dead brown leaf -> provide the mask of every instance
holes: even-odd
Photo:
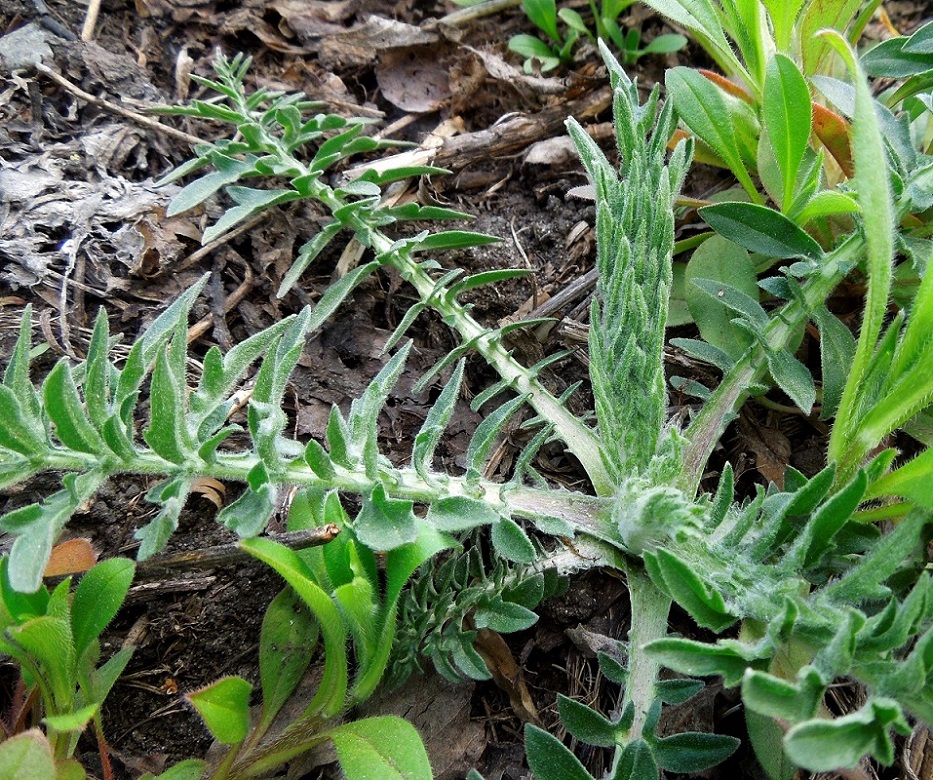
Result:
[[[418,46],[390,50],[383,55],[376,70],[376,77],[384,98],[402,110],[418,113],[423,113],[435,110],[451,97],[448,70],[435,47]]]
[[[787,436],[781,430],[761,424],[750,413],[742,412],[739,422],[739,435],[741,446],[751,451],[755,456],[756,468],[762,476],[775,484],[779,489],[783,489],[784,473],[790,463],[791,445]]]
[[[76,538],[59,543],[53,548],[48,562],[44,571],[43,577],[54,577],[86,572],[97,563],[97,555],[89,538]]]
[[[206,477],[201,477],[193,480],[191,486],[192,492],[205,498],[215,505],[218,510],[223,508],[226,489],[224,484],[215,479]]]
[[[343,29],[339,33],[319,38],[316,44],[310,44],[315,49],[322,64],[332,68],[341,67],[357,67],[373,63],[378,55],[391,49],[436,44],[438,40],[437,35],[415,26],[373,15],[369,15],[361,22],[348,29]]]
[[[524,679],[522,668],[516,662],[508,646],[500,634],[489,629],[479,629],[474,647],[485,662],[497,686],[507,694],[515,714],[526,722],[540,724],[539,716]]]
[[[909,780],[933,780],[933,737],[926,726],[918,724],[914,729],[904,746],[903,753],[903,763]]]

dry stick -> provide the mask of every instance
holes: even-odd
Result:
[[[169,573],[182,571],[187,572],[240,564],[257,560],[243,549],[238,542],[234,542],[187,551],[183,551],[155,556],[137,564],[134,582],[145,582],[163,579]],[[316,546],[321,546],[333,540],[341,532],[337,524],[327,524],[322,527],[273,535],[266,537],[293,550],[301,550]]]
[[[452,170],[459,170],[476,161],[518,153],[537,140],[565,134],[564,123],[568,116],[573,116],[581,121],[595,116],[611,106],[612,90],[607,87],[588,94],[580,99],[556,104],[529,116],[521,116],[505,121],[483,130],[449,138],[441,146],[434,148],[409,150],[371,163],[360,164],[348,170],[347,176],[352,179],[367,169],[386,170],[401,166],[429,164]]]
[[[100,97],[90,94],[59,74],[43,64],[37,63],[35,67],[40,72],[65,89],[83,100],[123,117],[142,126],[162,133],[191,145],[203,143],[203,139],[168,126],[148,117],[141,115],[122,106]]]
[[[448,140],[438,150],[433,163],[442,167],[463,167],[456,164],[458,159],[466,155],[471,158],[481,155],[485,157],[514,153],[541,139],[565,134],[565,121],[569,115],[581,121],[597,115],[611,106],[613,92],[608,87],[589,94],[578,100],[550,106],[531,116],[522,116],[467,135],[456,136]]]
[[[478,5],[461,9],[428,23],[427,28],[450,26],[455,27],[461,27],[475,20],[498,12],[519,5],[522,0],[489,0]]]
[[[254,286],[254,275],[248,264],[245,267],[246,271],[244,281],[229,295],[224,303],[223,312],[227,313],[237,306]],[[187,343],[190,344],[206,332],[212,325],[214,321],[214,317],[213,313],[208,313],[207,315],[189,328],[187,336]]]
[[[564,288],[523,317],[518,320],[533,320],[552,316],[590,291],[596,284],[598,276],[598,270],[594,268],[578,278],[568,286]]]
[[[173,266],[173,271],[177,273],[194,265],[217,248],[256,226],[268,216],[268,212],[262,212],[243,223],[237,227],[230,230],[196,250]]]
[[[90,41],[93,39],[101,4],[101,0],[90,0],[81,34],[82,41]]]

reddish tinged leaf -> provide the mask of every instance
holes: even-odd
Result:
[[[704,143],[691,133],[678,127],[674,132],[668,144],[668,149],[673,150],[677,146],[679,142],[687,138],[693,138],[695,143],[693,156],[694,162],[705,164],[720,168],[725,168],[727,167],[721,158],[717,155]]]
[[[730,95],[744,101],[750,105],[755,106],[756,102],[753,96],[742,87],[716,72],[704,69],[698,69],[699,73]]]
[[[821,142],[837,162],[845,175],[850,179],[854,174],[854,168],[848,133],[849,125],[844,118],[819,103],[813,102],[813,127],[814,131]]]

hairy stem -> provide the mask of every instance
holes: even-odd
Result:
[[[374,235],[373,247],[378,254],[386,256],[391,264],[417,291],[424,301],[433,306],[458,333],[465,343],[470,343],[518,394],[527,395],[529,404],[545,419],[554,424],[557,432],[584,467],[599,495],[610,495],[614,487],[602,459],[602,446],[594,431],[576,417],[504,348],[499,337],[474,319],[461,304],[448,299],[441,302],[432,296],[436,285],[427,272],[409,257],[390,249],[392,242],[380,232]]]
[[[644,648],[647,644],[667,636],[667,622],[672,600],[655,586],[643,569],[635,562],[628,562],[625,567],[631,603],[631,626],[629,632],[629,672],[624,694],[623,712],[630,703],[634,709],[634,720],[629,733],[630,741],[642,737],[649,710],[656,699],[656,686],[660,665]]]
[[[283,484],[305,487],[322,487],[363,495],[369,494],[378,482],[383,485],[390,497],[428,503],[442,497],[461,496],[474,497],[478,495],[491,502],[500,504],[517,517],[532,519],[543,516],[555,517],[570,523],[579,532],[618,544],[617,535],[613,533],[607,520],[611,507],[610,500],[572,491],[557,491],[485,481],[478,484],[468,483],[466,479],[441,473],[430,475],[430,482],[426,481],[412,468],[387,469],[374,479],[367,477],[363,469],[353,470],[334,465],[334,475],[326,478],[319,477],[300,459],[288,464],[282,475]],[[181,465],[171,462],[148,450],[140,450],[132,461],[125,461],[104,476],[120,473],[200,477],[245,482],[250,471],[261,461],[254,453],[219,453],[214,462],[198,462]],[[95,455],[60,449],[45,458],[46,470],[83,473],[96,471],[101,464]]]
[[[809,312],[817,305],[823,302],[849,271],[864,249],[864,241],[858,233],[851,236],[828,256],[823,267],[800,291],[800,296],[784,305],[764,330],[762,341],[751,346],[726,376],[685,431],[689,443],[684,452],[682,473],[677,485],[686,493],[692,496],[696,493],[707,462],[717,442],[749,394],[749,388],[761,381],[767,371],[766,349],[773,350],[783,349],[809,318]]]

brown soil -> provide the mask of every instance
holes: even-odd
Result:
[[[24,304],[33,304],[37,340],[49,342],[46,366],[63,354],[81,359],[97,309],[103,306],[128,344],[168,301],[209,270],[214,278],[193,314],[214,319],[191,349],[199,355],[216,342],[225,348],[321,296],[339,263],[336,251],[320,259],[294,292],[279,301],[274,294],[297,249],[317,229],[316,213],[304,206],[268,214],[249,230],[202,254],[197,240],[208,218],[199,213],[164,218],[171,192],[151,188],[151,182],[188,158],[191,149],[177,138],[148,128],[83,99],[29,68],[11,74],[8,61],[0,75],[0,357],[9,356]],[[529,25],[515,8],[457,29],[433,31],[430,21],[457,7],[423,0],[314,3],[205,0],[107,0],[92,44],[65,38],[81,32],[84,6],[63,0],[0,0],[0,36],[31,31],[27,50],[43,52],[43,63],[89,93],[140,114],[140,106],[199,94],[185,72],[208,75],[214,49],[253,55],[250,84],[304,92],[345,113],[364,111],[397,138],[420,143],[444,122],[458,125],[461,136],[522,115],[534,118],[590,108],[589,123],[609,121],[606,104],[596,99],[606,80],[593,51],[581,53],[577,70],[547,81],[501,77],[476,51],[519,65],[503,43]],[[229,674],[257,681],[258,635],[265,607],[281,586],[278,578],[259,565],[244,564],[137,588],[105,637],[104,655],[129,642],[138,649],[106,705],[104,720],[118,778],[131,778],[207,752],[211,737],[179,695]],[[477,271],[493,268],[529,268],[530,278],[479,290],[472,300],[477,316],[490,324],[531,310],[584,275],[594,264],[593,207],[567,192],[585,181],[581,166],[560,142],[561,127],[543,124],[491,153],[465,146],[460,157],[444,161],[454,175],[422,183],[427,195],[476,216],[470,227],[502,238],[494,247],[442,257],[445,266]],[[506,638],[546,728],[558,730],[554,697],[558,691],[612,709],[617,691],[600,678],[595,661],[570,640],[582,631],[625,637],[628,607],[623,583],[608,573],[592,572],[572,582],[568,594],[543,606],[537,627]],[[409,291],[389,274],[358,288],[349,302],[310,340],[287,396],[296,437],[321,436],[331,404],[347,409],[384,363],[379,349],[410,303]],[[474,766],[488,778],[526,778],[521,745],[522,720],[505,693],[490,683],[456,690],[417,678],[380,706],[431,690],[448,712],[457,740],[447,731],[427,742],[452,779]],[[716,458],[736,463],[743,491],[788,463],[811,473],[820,467],[825,433],[815,421],[751,405],[729,431]],[[433,399],[411,386],[456,343],[439,319],[424,314],[410,333],[417,346],[385,417],[383,450],[401,460]],[[133,535],[155,512],[142,498],[151,484],[128,476],[110,484],[66,528],[67,536],[90,536],[101,557],[133,553]],[[712,685],[701,701],[671,715],[679,726],[743,735],[742,717],[733,694]],[[204,497],[191,500],[169,549],[195,549],[233,538],[212,521],[217,509]],[[585,321],[588,305],[585,291],[556,315],[563,318],[544,340],[516,339],[516,354],[531,362],[562,347],[578,345],[573,324]],[[538,468],[555,483],[578,488],[586,479],[573,459],[553,447],[542,454]],[[406,25],[393,48],[349,35],[368,13]],[[441,456],[450,468],[457,469],[479,415],[465,409]],[[662,60],[647,58],[632,69],[647,86],[671,64],[704,61],[690,49]],[[558,363],[544,378],[556,392],[587,375],[582,355]],[[56,489],[58,481],[44,476],[0,498],[2,512]],[[744,747],[715,777],[763,776]],[[701,170],[690,178],[689,194],[701,195],[720,185],[718,173]],[[906,30],[920,19],[923,4],[887,3]],[[492,377],[480,360],[470,359],[467,388],[477,394]],[[672,351],[672,373],[716,381]],[[660,21],[639,11],[632,18],[648,39],[665,30]],[[217,129],[185,121],[160,121],[208,139]],[[303,763],[289,777],[324,777],[334,768]],[[579,754],[598,777],[606,756],[593,751]],[[81,752],[91,775],[101,776],[90,740]],[[499,465],[504,475],[521,441],[518,433]],[[570,403],[582,416],[591,404],[584,389]],[[674,615],[676,631],[696,634],[687,619]],[[674,394],[671,405],[679,409],[692,401]],[[434,37],[419,42],[418,29]]]

